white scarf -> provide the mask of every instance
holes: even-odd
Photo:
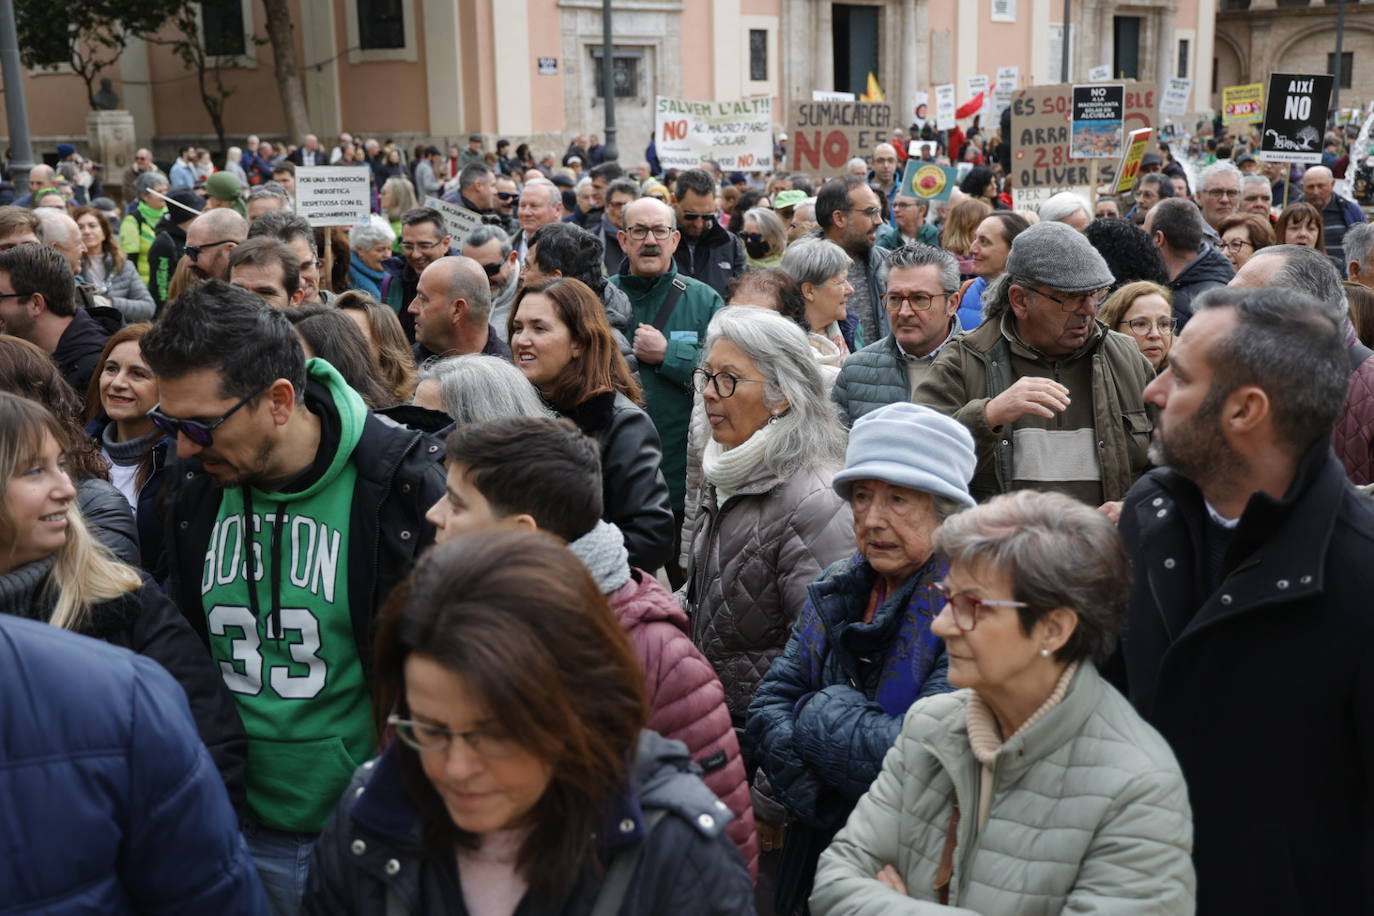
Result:
[[[720,504],[746,483],[755,471],[762,457],[765,448],[773,432],[774,417],[766,423],[743,443],[728,450],[724,448],[713,438],[709,439],[703,451],[702,462],[704,477],[717,488]]]

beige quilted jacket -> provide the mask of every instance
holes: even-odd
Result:
[[[993,796],[985,828],[976,835],[980,767],[970,747],[966,724],[969,689],[932,697],[913,705],[878,777],[820,860],[810,904],[814,916],[908,915],[915,916],[1049,916],[1055,914],[1126,916],[1191,914],[1195,911],[1191,812],[1180,767],[1163,739],[1089,663],[1082,663],[1064,698],[1040,720],[1003,745],[994,759]],[[938,905],[934,883],[955,799],[960,809],[949,906]],[[904,877],[908,897],[889,890],[873,877],[888,863]]]

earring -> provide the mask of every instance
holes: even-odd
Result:
[[[1038,653],[1043,657],[1048,658],[1052,652],[1047,648],[1041,648]]]

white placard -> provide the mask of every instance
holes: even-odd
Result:
[[[955,88],[952,83],[935,87],[936,103],[936,129],[941,130],[953,129],[956,125],[956,113]]]
[[[990,22],[1016,22],[1016,0],[990,0]]]
[[[656,97],[654,130],[657,155],[662,168],[697,169],[704,158],[714,160],[722,170],[770,170],[773,166],[773,116],[771,95],[734,101],[702,102],[662,97]]]
[[[966,93],[968,102],[981,93],[983,98],[982,105],[978,113],[985,124],[992,111],[991,79],[985,73],[966,77]]]
[[[297,168],[296,173],[296,199],[295,210],[313,226],[325,227],[336,226],[351,226],[368,220],[371,210],[370,169],[357,166],[314,166]]]
[[[1019,88],[1020,78],[1019,66],[998,67],[994,85],[994,113],[998,115],[1010,106],[1013,94]]]
[[[812,90],[812,101],[856,101],[855,93],[849,92]]]
[[[480,215],[467,209],[434,197],[427,197],[424,201],[424,206],[437,210],[443,216],[446,233],[451,236],[451,248],[461,248],[466,237],[483,224]]]
[[[1179,78],[1168,78],[1164,84],[1159,109],[1161,114],[1166,115],[1183,116],[1186,112],[1186,108],[1191,91],[1192,83],[1191,79]]]
[[[1112,78],[1110,65],[1104,64],[1090,68],[1088,75],[1089,82],[1097,82],[1107,81]]]

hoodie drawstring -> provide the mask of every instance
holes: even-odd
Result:
[[[284,502],[278,503],[273,523],[272,548],[272,558],[271,603],[265,636],[279,644],[283,637],[280,610],[281,572],[281,529],[285,506]],[[256,586],[257,570],[253,548],[254,544],[252,527],[254,515],[251,488],[245,485],[241,488],[244,505],[244,523],[241,540],[245,558],[250,609],[255,620],[262,621]]]

